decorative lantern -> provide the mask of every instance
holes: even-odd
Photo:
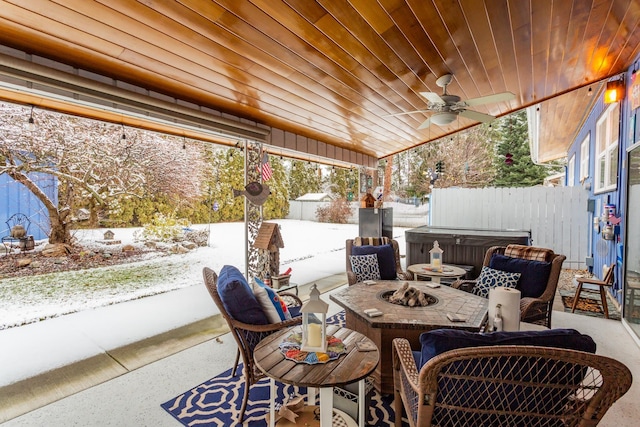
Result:
[[[442,258],[443,250],[439,246],[438,241],[434,241],[434,245],[430,252],[430,264],[432,271],[438,272],[442,271],[442,263],[443,265]]]
[[[310,289],[309,301],[302,305],[301,311],[302,315],[302,338],[301,351],[325,353],[327,348],[326,333],[326,315],[328,311],[328,304],[320,299],[320,294],[315,284],[313,284]]]

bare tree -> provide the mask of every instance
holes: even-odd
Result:
[[[188,200],[200,196],[203,165],[198,151],[193,148],[186,150],[186,141],[176,138],[86,119],[38,110],[35,119],[35,130],[28,130],[25,126],[30,111],[27,107],[3,103],[0,108],[0,174],[5,173],[31,191],[43,204],[48,212],[51,223],[50,243],[69,243],[71,220],[73,211],[80,203],[95,209],[117,209],[119,201],[126,197],[142,197],[146,194],[162,193],[175,200]],[[59,199],[57,203],[45,194],[30,177],[30,172],[39,172],[52,175],[58,179]]]

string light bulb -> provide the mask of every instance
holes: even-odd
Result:
[[[28,131],[33,131],[36,129],[33,113],[34,106],[32,104],[31,109],[30,116],[26,127]]]
[[[127,137],[126,136],[124,124],[122,124],[122,131],[121,140],[124,141],[125,141]]]

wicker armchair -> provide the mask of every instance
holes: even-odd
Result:
[[[357,283],[357,279],[356,275],[353,271],[349,256],[351,256],[353,247],[359,239],[363,240],[363,244],[372,244],[375,246],[389,243],[393,247],[395,258],[397,278],[400,280],[413,280],[413,276],[411,273],[405,272],[402,268],[400,260],[400,254],[398,242],[394,239],[382,238],[365,238],[346,239],[346,248],[345,252],[346,256],[346,272],[349,286]]]
[[[394,392],[395,426],[400,427],[404,408],[411,427],[436,425],[440,427],[475,426],[596,426],[610,406],[630,388],[632,376],[628,368],[614,359],[581,351],[529,346],[507,346],[473,347],[445,352],[431,359],[418,371],[408,340],[397,338],[393,342]]]
[[[551,270],[543,293],[538,298],[530,297],[522,297],[520,303],[521,321],[531,323],[538,324],[550,328],[551,326],[552,307],[563,263],[566,258],[564,255],[556,254],[549,249],[512,244],[505,247],[499,246],[495,246],[488,249],[483,262],[483,266],[489,266],[491,258],[494,254],[500,254],[516,258],[551,262]],[[476,284],[476,280],[458,280],[451,285],[453,287],[470,292]]]
[[[217,285],[218,275],[212,270],[205,267],[203,270],[204,282],[213,300],[227,323],[240,351],[244,365],[243,370],[245,378],[245,384],[243,400],[240,412],[238,423],[242,423],[248,400],[249,392],[250,387],[264,377],[264,374],[254,366],[253,349],[262,339],[271,334],[284,328],[300,324],[302,319],[298,317],[278,323],[263,325],[253,325],[244,323],[233,319],[225,309],[217,289]],[[302,302],[295,294],[281,294],[290,307],[293,304],[301,306]],[[234,365],[234,376],[236,368]]]

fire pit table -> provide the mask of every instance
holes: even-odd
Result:
[[[402,281],[378,281],[373,284],[358,283],[330,295],[330,299],[345,309],[346,327],[361,333],[371,339],[377,346],[380,351],[380,363],[371,376],[375,387],[382,394],[393,394],[392,347],[392,340],[399,337],[408,339],[413,350],[420,349],[419,337],[422,332],[443,328],[459,329],[478,332],[486,322],[488,306],[488,299],[445,286],[434,288],[429,287],[428,282],[410,281],[409,285],[434,298],[436,301],[425,307],[409,307],[391,303],[384,298],[401,286]],[[384,315],[372,318],[364,312],[369,309],[378,309]],[[457,314],[466,320],[453,323],[446,314]]]

